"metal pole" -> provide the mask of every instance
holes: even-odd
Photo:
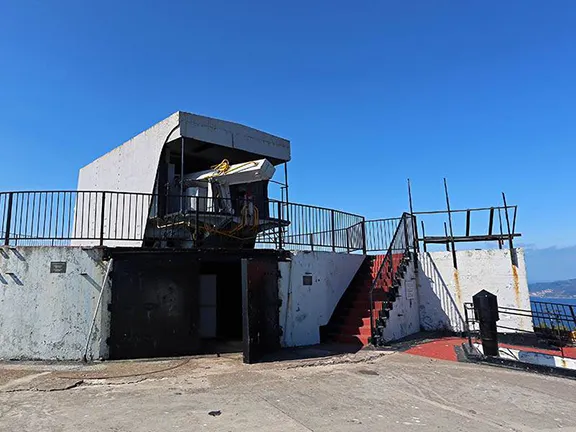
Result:
[[[103,246],[104,238],[104,232],[105,212],[105,199],[106,193],[102,191],[102,198],[101,213],[100,224],[101,222],[100,239],[100,246]]]
[[[183,136],[181,139],[181,160],[180,181],[180,211],[183,212],[184,206],[184,159],[185,143],[185,139]]]
[[[6,226],[4,243],[7,247],[9,244],[10,236],[11,224],[12,214],[13,196],[13,192],[10,192],[8,198],[8,204],[7,215]]]
[[[332,250],[334,253],[336,249],[335,242],[336,242],[335,235],[335,212],[332,208],[331,213],[331,238],[332,246]]]
[[[104,292],[106,283],[108,279],[113,260],[114,259],[110,259],[101,287],[100,292],[94,312],[86,343],[83,357],[83,361],[87,363],[87,354],[90,342],[91,334],[92,334],[95,323]]]
[[[513,244],[513,236],[512,236],[510,223],[508,211],[508,207],[506,201],[505,193],[503,191],[502,194],[505,210],[506,219],[508,235],[509,247],[510,251],[510,255],[512,263],[513,266],[517,266],[518,264],[517,258],[515,252]]]
[[[198,197],[196,198],[195,219],[195,247],[197,248],[199,244],[199,239],[200,235],[199,230],[199,213],[200,199],[203,197]],[[207,204],[204,205],[207,206]]]
[[[288,183],[288,173],[287,162],[285,162],[284,165],[285,186],[286,194],[286,202],[288,205],[289,201],[288,188],[289,188]]]
[[[423,246],[424,252],[427,252],[427,247],[425,239],[425,231],[424,222],[422,219],[421,223],[423,239]]]
[[[363,255],[366,255],[367,253],[367,246],[366,235],[365,218],[363,218],[363,220],[361,223],[362,230],[363,248]]]
[[[506,219],[508,236],[509,243],[509,247],[512,252],[513,249],[513,239],[511,233],[511,229],[508,211],[505,194],[506,193],[502,192],[503,201],[504,203],[504,207]]]
[[[456,269],[458,268],[457,263],[457,259],[456,255],[455,244],[453,234],[453,228],[451,212],[450,205],[448,190],[446,178],[444,178],[444,186],[446,197],[446,202],[447,206],[449,223],[451,243],[452,243],[452,251],[454,268]]]
[[[278,209],[278,249],[282,251],[283,246],[282,239],[282,204],[283,203],[279,202],[277,203]]]
[[[418,230],[416,218],[414,214],[413,207],[413,203],[411,189],[411,183],[409,178],[408,180],[408,185],[409,203],[411,219],[413,230],[413,245],[415,252],[417,252],[419,248],[418,234]]]

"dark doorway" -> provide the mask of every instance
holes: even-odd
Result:
[[[145,358],[244,351],[244,362],[256,362],[264,355],[280,348],[278,280],[278,256],[260,251],[230,251],[123,249],[109,249],[109,254],[114,260],[112,275],[111,326],[109,343],[111,359]]]
[[[211,353],[242,352],[242,287],[240,259],[236,258],[231,260],[208,261],[203,260],[200,265],[199,310],[199,331],[202,352],[207,354]]]
[[[122,254],[114,257],[114,263],[112,275],[111,324],[109,346],[111,359],[118,359],[173,356],[192,354],[198,352],[200,345],[197,329],[198,314],[194,312],[198,305],[198,265],[185,255],[176,255],[146,253],[142,254]]]
[[[242,270],[243,340],[244,344],[243,357],[245,363],[254,363],[260,361],[264,355],[272,353],[280,348],[279,308],[280,304],[278,293],[278,266],[276,261],[255,258],[253,259],[242,259]]]

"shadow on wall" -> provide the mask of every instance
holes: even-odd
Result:
[[[465,330],[465,320],[449,288],[429,253],[421,253],[419,257],[420,270],[419,277],[420,286],[419,288],[420,300],[420,323],[422,329],[428,331],[441,330],[461,332]]]

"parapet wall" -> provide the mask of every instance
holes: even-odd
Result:
[[[422,330],[446,330],[459,332],[464,330],[464,303],[472,301],[472,296],[484,289],[496,295],[500,306],[526,310],[530,310],[530,302],[523,249],[515,249],[517,265],[512,264],[510,250],[476,250],[456,251],[458,270],[454,269],[452,252],[432,252],[419,254],[419,285],[420,319]],[[531,318],[501,314],[499,325],[526,331],[533,331]],[[503,328],[502,332],[515,332]]]
[[[82,358],[108,263],[103,262],[101,250],[76,247],[27,247],[0,247],[0,359],[78,360]],[[109,315],[106,306],[109,302],[110,288],[106,285],[90,341],[87,358],[107,357],[108,349],[105,341],[109,334]]]

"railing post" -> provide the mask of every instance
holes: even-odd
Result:
[[[104,228],[105,208],[105,198],[106,192],[102,192],[101,216],[100,221],[101,225],[100,234],[100,246],[103,246],[104,240]]]
[[[336,242],[335,235],[335,213],[333,209],[331,211],[331,235],[332,251],[334,252],[336,251],[336,247],[335,242]]]
[[[6,228],[5,234],[4,243],[7,247],[9,245],[10,235],[11,226],[12,212],[13,196],[13,192],[10,192],[8,196],[8,207],[7,211]]]
[[[277,203],[278,211],[278,250],[282,250],[283,246],[282,237],[282,204],[279,200]]]
[[[409,248],[409,239],[407,221],[407,215],[408,214],[404,213],[402,219],[403,219],[404,231],[404,237],[405,243],[404,248],[405,250]]]
[[[367,253],[367,247],[366,230],[365,223],[366,221],[364,217],[361,223],[362,237],[362,247],[363,255],[366,255]]]
[[[194,246],[197,248],[199,244],[199,213],[200,201],[201,197],[196,197],[195,216],[195,239]],[[207,203],[206,206],[207,208]]]

